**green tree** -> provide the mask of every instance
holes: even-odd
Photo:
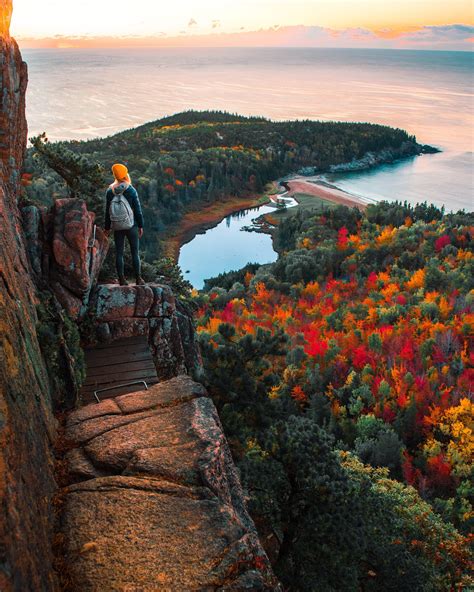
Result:
[[[85,200],[90,208],[95,212],[98,219],[102,221],[104,206],[103,192],[106,185],[103,167],[82,154],[75,152],[61,143],[50,143],[45,133],[29,139],[39,158],[65,181],[71,198],[81,198]]]
[[[236,442],[243,442],[259,425],[263,430],[275,416],[276,408],[269,401],[267,392],[276,382],[276,377],[266,356],[283,354],[283,345],[287,339],[281,331],[273,335],[268,331],[259,328],[255,334],[237,338],[233,326],[222,322],[216,334],[200,333],[199,337],[206,377],[205,383],[218,409],[221,418],[226,427],[227,435]]]

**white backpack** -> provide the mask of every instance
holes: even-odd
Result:
[[[134,226],[134,216],[132,208],[123,193],[129,186],[124,184],[123,186],[119,186],[119,188],[124,190],[121,193],[115,194],[110,204],[110,218],[112,230],[116,231],[121,230],[128,230]]]

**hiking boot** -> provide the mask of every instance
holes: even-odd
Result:
[[[139,277],[137,277],[136,281],[136,285],[145,285],[145,281],[144,280],[140,275]]]
[[[124,276],[120,276],[119,278],[119,282],[120,286],[126,286],[129,284]]]

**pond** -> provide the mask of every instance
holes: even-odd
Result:
[[[182,246],[178,262],[186,279],[197,289],[203,289],[205,279],[215,277],[221,273],[240,269],[248,263],[257,263],[262,264],[276,261],[277,255],[273,248],[271,236],[260,232],[248,231],[244,228],[252,227],[255,219],[264,214],[275,211],[275,205],[264,205],[256,208],[243,210],[228,216],[214,227],[201,234],[199,234],[188,243]],[[297,203],[289,199],[287,206],[292,206]]]

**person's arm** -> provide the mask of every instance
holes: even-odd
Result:
[[[135,221],[139,229],[143,231],[144,221],[142,210],[140,202],[137,191],[132,187],[133,191],[132,208],[134,215]]]
[[[104,227],[107,234],[109,232],[111,227],[110,212],[110,204],[113,198],[113,192],[109,189],[108,188],[106,195],[105,219],[105,223]]]

